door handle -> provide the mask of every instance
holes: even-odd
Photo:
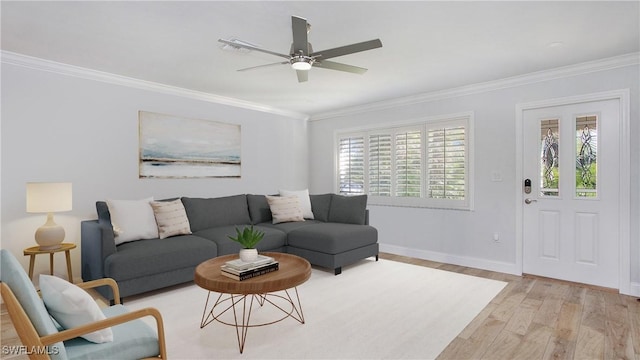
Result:
[[[530,204],[534,202],[538,202],[536,201],[538,200],[532,199],[527,198],[524,200],[525,204]]]

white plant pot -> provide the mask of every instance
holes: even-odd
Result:
[[[253,248],[254,249],[241,249],[239,253],[239,255],[240,259],[244,262],[251,262],[256,261],[258,257],[258,253],[257,249]]]

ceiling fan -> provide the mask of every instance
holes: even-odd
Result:
[[[308,41],[308,33],[310,26],[306,19],[292,15],[292,26],[293,40],[289,54],[283,54],[260,48],[243,41],[218,39],[218,41],[237,49],[241,48],[258,51],[281,57],[288,60],[286,61],[240,69],[237,71],[243,71],[276,65],[289,64],[296,71],[299,82],[304,82],[308,80],[308,72],[312,67],[316,67],[359,74],[365,73],[367,69],[359,67],[326,60],[327,59],[382,47],[381,41],[377,39],[334,48],[321,51],[314,52],[311,45]]]

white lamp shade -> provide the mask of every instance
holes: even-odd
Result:
[[[26,209],[28,213],[45,213],[67,211],[72,210],[72,183],[37,183],[27,183],[26,198]]]

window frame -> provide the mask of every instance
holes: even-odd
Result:
[[[336,130],[334,135],[335,143],[334,150],[335,168],[334,185],[336,193],[340,193],[340,155],[339,146],[341,139],[356,137],[363,137],[365,146],[364,151],[364,166],[363,173],[364,179],[363,194],[368,194],[368,203],[372,205],[433,208],[459,210],[473,210],[474,186],[473,170],[474,166],[473,146],[474,142],[474,112],[469,112],[458,113],[431,117],[426,117],[403,122],[379,124],[380,125],[348,129]],[[464,200],[429,198],[428,193],[429,176],[428,172],[427,135],[430,130],[436,128],[452,128],[461,126],[465,127],[465,142],[464,146],[465,156],[465,193]],[[396,196],[396,159],[394,154],[396,150],[396,137],[399,133],[417,130],[421,131],[421,162],[420,166],[421,182],[421,192],[420,197],[412,197]],[[391,183],[390,187],[391,196],[378,196],[369,194],[370,180],[370,136],[391,135]]]

